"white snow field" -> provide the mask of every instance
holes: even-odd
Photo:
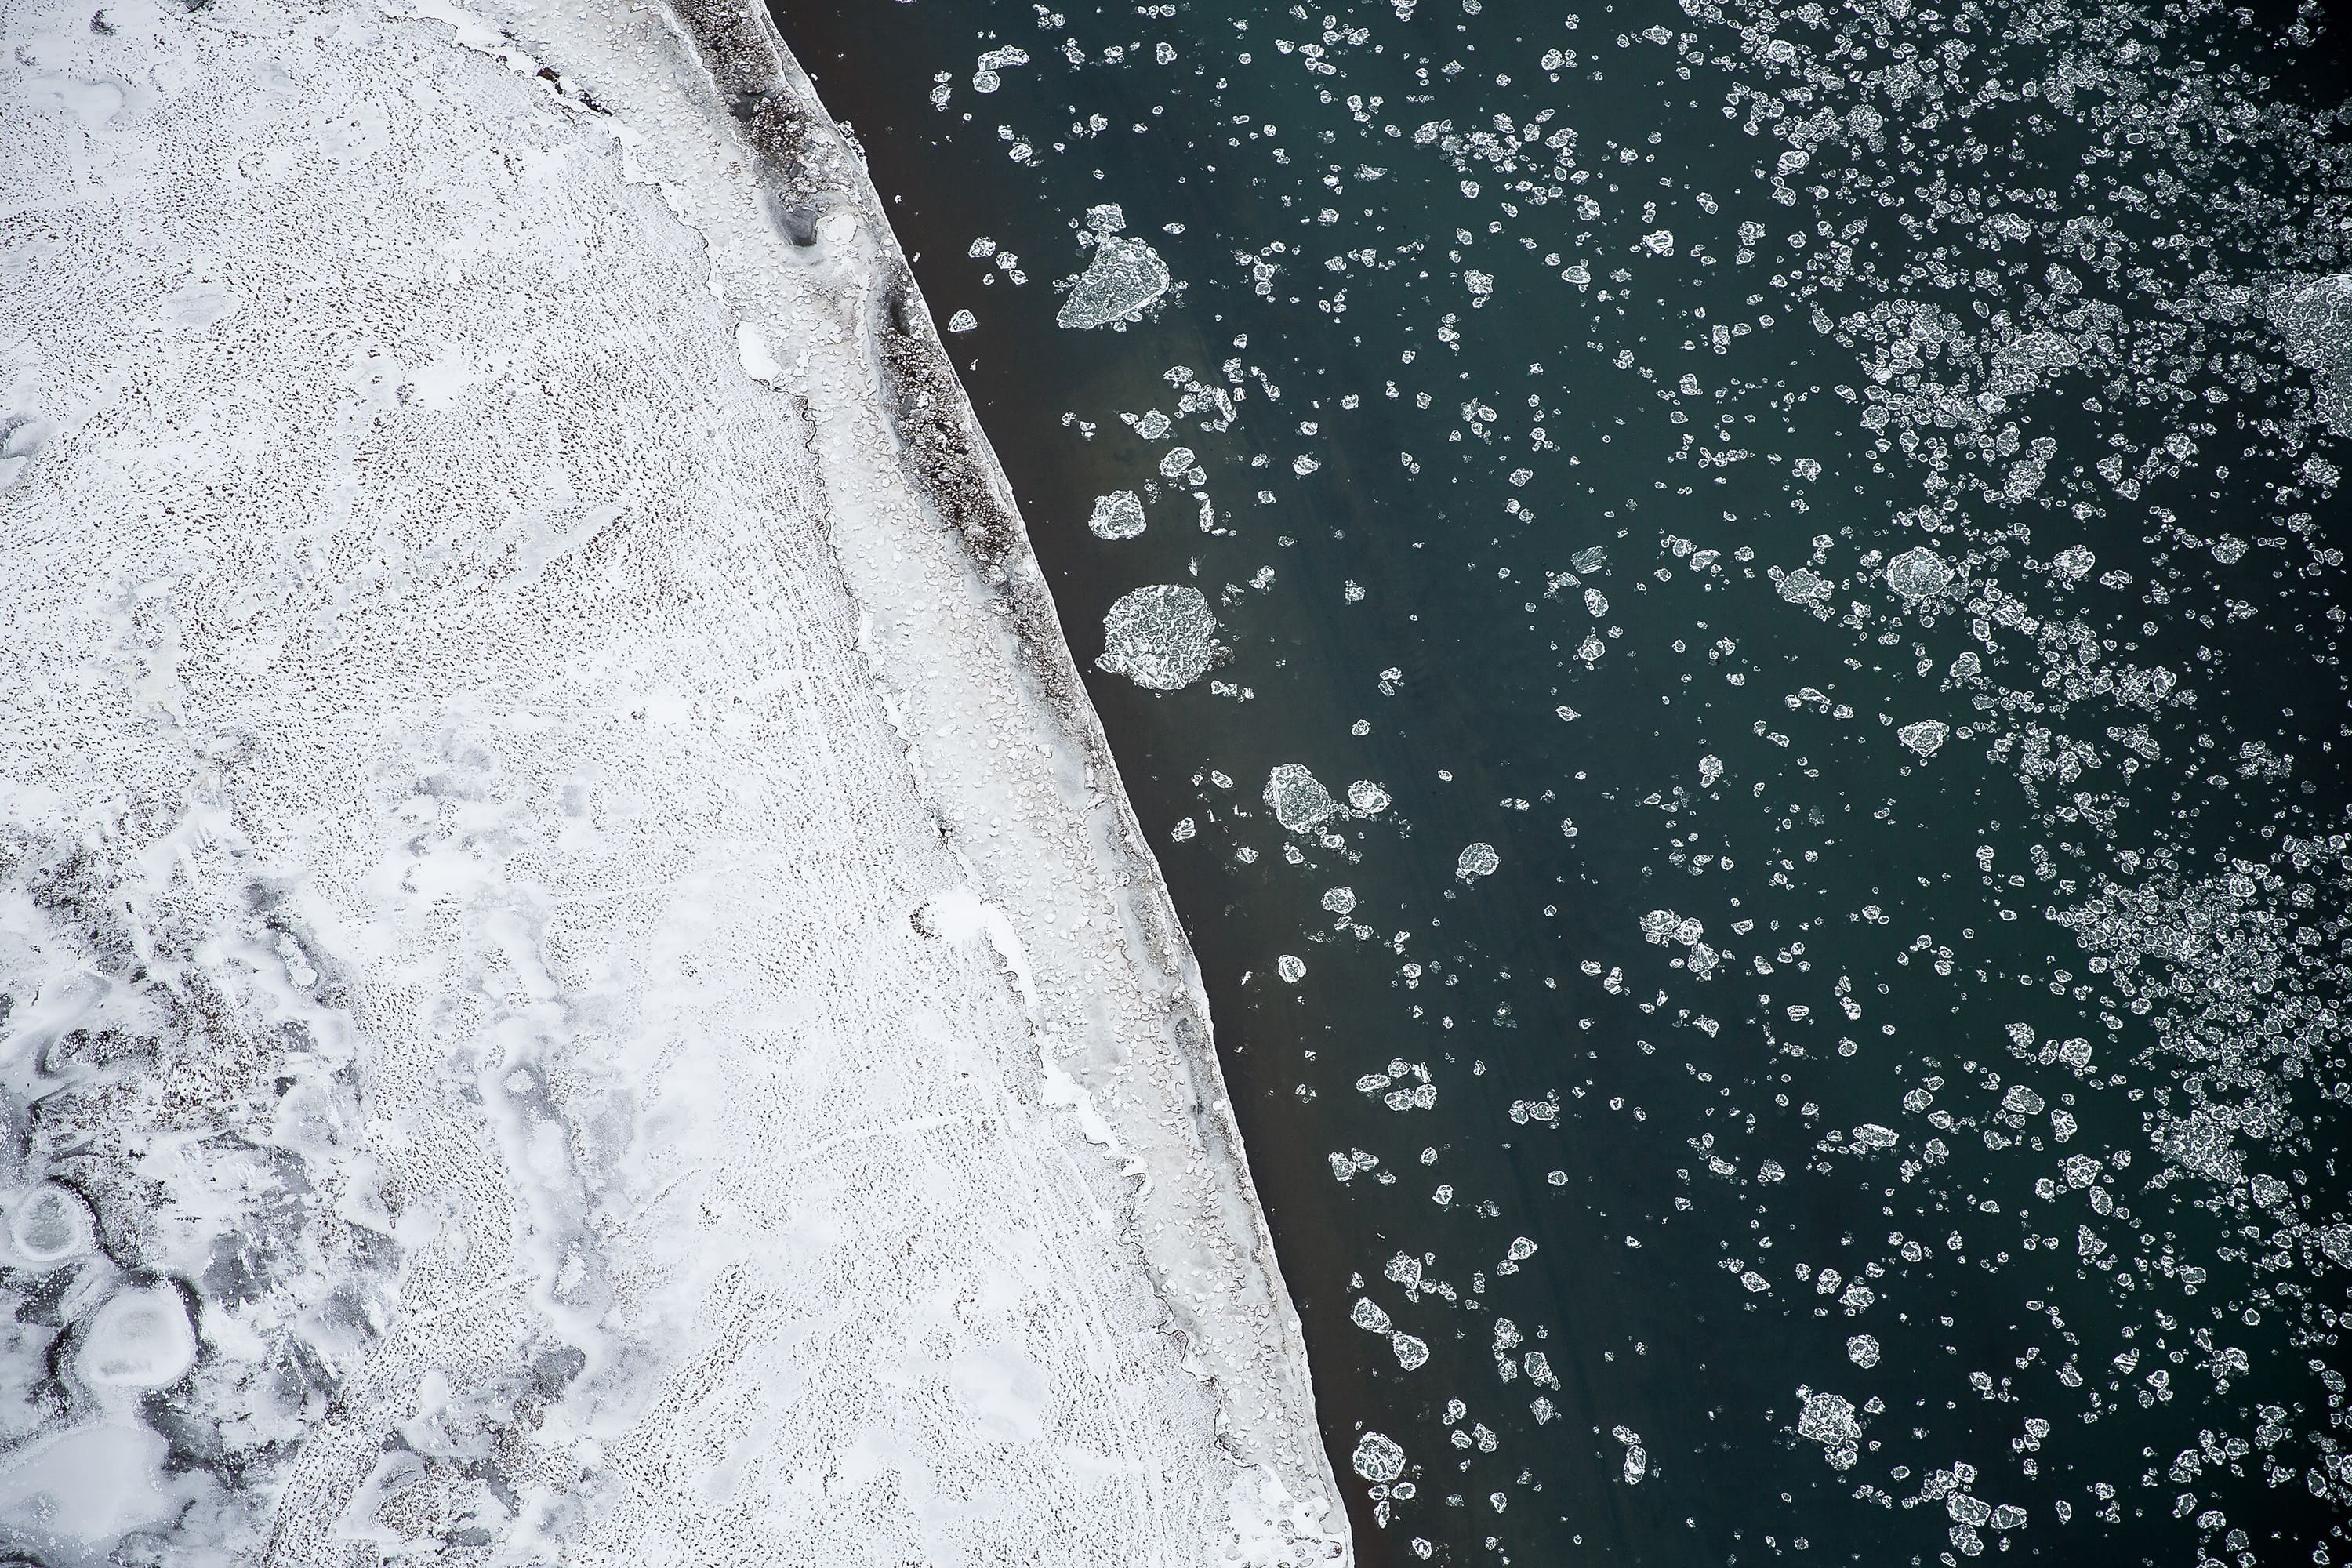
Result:
[[[756,8],[491,0],[10,0],[0,24],[0,1542],[38,1563],[838,1565],[1335,1563],[1349,1555],[1301,1348],[1224,1099],[1193,963],[1113,769],[1012,505],[862,171]]]

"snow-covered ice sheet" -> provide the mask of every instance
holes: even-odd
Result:
[[[756,9],[606,4],[19,0],[0,15],[0,1538],[47,1563],[1324,1563],[1348,1555],[1299,1342],[1223,1098],[1194,967],[1115,774],[1013,509],[863,173]]]

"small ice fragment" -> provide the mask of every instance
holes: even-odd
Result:
[[[1196,454],[1189,447],[1179,446],[1172,448],[1163,456],[1159,465],[1159,470],[1163,478],[1176,479],[1192,468],[1196,460]]]
[[[1604,546],[1591,546],[1577,552],[1570,558],[1570,567],[1579,574],[1589,574],[1598,571],[1605,564],[1607,552]]]
[[[1282,826],[1290,832],[1309,832],[1336,814],[1339,808],[1323,785],[1302,765],[1286,763],[1272,769],[1263,797]]]
[[[1276,966],[1279,975],[1286,983],[1296,984],[1302,979],[1307,968],[1302,960],[1294,955],[1284,954],[1277,957]]]
[[[1724,764],[1719,758],[1712,754],[1703,755],[1698,763],[1698,772],[1702,787],[1711,787],[1724,773]]]
[[[1350,1312],[1350,1321],[1358,1326],[1370,1331],[1384,1333],[1390,1331],[1391,1321],[1387,1312],[1368,1297],[1359,1299]]]
[[[2087,575],[2095,564],[2095,553],[2084,545],[2076,544],[2060,552],[2053,562],[2053,568],[2069,583],[2076,582]]]
[[[1188,841],[1195,836],[1197,829],[1194,819],[1188,816],[1179,821],[1171,831],[1171,840],[1176,842]]]
[[[1362,816],[1374,816],[1387,809],[1391,798],[1387,792],[1370,781],[1360,780],[1353,783],[1348,788],[1348,798],[1351,809]]]
[[[1895,732],[1899,741],[1924,759],[1932,755],[1944,745],[1950,733],[1949,726],[1938,721],[1924,720],[1902,727]]]
[[[1321,901],[1324,910],[1344,916],[1350,914],[1356,906],[1357,900],[1351,889],[1345,887],[1336,887],[1325,891]]]
[[[1474,842],[1464,848],[1457,858],[1456,877],[1466,883],[1479,877],[1492,874],[1499,866],[1499,857],[1492,846],[1483,842]]]
[[[1390,1339],[1391,1348],[1402,1368],[1408,1371],[1414,1370],[1428,1362],[1430,1352],[1427,1343],[1418,1337],[1399,1331],[1391,1333]]]
[[[1846,1349],[1850,1359],[1856,1366],[1866,1369],[1874,1367],[1879,1363],[1881,1356],[1880,1345],[1874,1337],[1867,1334],[1855,1334],[1846,1341]]]
[[[178,1381],[194,1363],[197,1347],[182,1300],[169,1285],[121,1289],[103,1305],[93,1319],[74,1366],[84,1382],[99,1387],[152,1389],[166,1387]]]
[[[1353,1452],[1352,1466],[1358,1475],[1369,1481],[1384,1484],[1400,1479],[1404,1469],[1404,1454],[1400,1445],[1388,1436],[1376,1431],[1368,1431],[1360,1440]]]
[[[94,1226],[87,1205],[78,1194],[67,1188],[47,1183],[21,1200],[9,1217],[9,1237],[20,1258],[36,1267],[47,1267],[88,1251],[94,1240]]]
[[[1086,224],[1088,230],[1099,237],[1116,235],[1124,231],[1127,223],[1120,205],[1105,203],[1090,207],[1087,212]]]
[[[1150,690],[1178,690],[1202,677],[1214,662],[1216,623],[1203,594],[1186,584],[1155,584],[1135,589],[1118,600],[1105,616],[1106,648],[1096,663],[1106,672],[1123,676]]]
[[[1159,300],[1171,285],[1171,277],[1164,262],[1148,244],[1108,235],[1099,240],[1090,261],[1057,312],[1057,324],[1067,329],[1090,329],[1131,317]]]
[[[974,314],[970,309],[959,309],[951,317],[949,323],[949,331],[953,333],[963,333],[976,330],[978,323]]]
[[[1889,585],[1909,604],[1935,596],[1948,584],[1954,574],[1952,568],[1936,552],[1925,547],[1918,547],[1897,556],[1887,564],[1886,574]]]
[[[1099,538],[1114,541],[1135,537],[1145,531],[1147,522],[1140,499],[1134,490],[1120,489],[1096,499],[1089,522],[1090,531]]]

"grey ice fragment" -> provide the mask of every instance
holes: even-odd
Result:
[[[1350,808],[1361,816],[1374,816],[1385,810],[1391,803],[1391,795],[1380,786],[1370,781],[1360,780],[1349,785],[1348,796]]]
[[[1834,591],[1832,585],[1811,569],[1801,567],[1784,576],[1779,585],[1779,595],[1787,602],[1801,604],[1811,604],[1830,598]]]
[[[1150,246],[1142,242],[1107,235],[1098,241],[1092,259],[1057,313],[1057,324],[1065,328],[1089,329],[1131,318],[1160,298],[1171,287],[1171,277],[1164,262]]]
[[[1874,1337],[1867,1334],[1855,1334],[1846,1341],[1846,1349],[1850,1359],[1856,1366],[1866,1369],[1874,1367],[1881,1359],[1880,1346]]]
[[[1272,769],[1263,797],[1283,827],[1290,832],[1309,832],[1336,814],[1339,807],[1323,785],[1302,765],[1286,763]]]
[[[2087,575],[2095,564],[2095,557],[2093,552],[2082,545],[2076,544],[2060,552],[2053,562],[2053,568],[2071,584]]]
[[[1214,662],[1216,622],[1204,596],[1196,588],[1181,584],[1154,584],[1131,591],[1114,605],[1105,618],[1106,648],[1096,663],[1105,671],[1122,676],[1149,689],[1175,691],[1200,679]]]
[[[1499,857],[1492,846],[1483,842],[1475,842],[1464,848],[1457,859],[1456,877],[1467,883],[1479,877],[1492,874],[1499,866]]]
[[[1090,531],[1098,537],[1107,540],[1122,540],[1140,535],[1146,529],[1146,518],[1139,497],[1133,490],[1120,489],[1097,499],[1089,521]]]

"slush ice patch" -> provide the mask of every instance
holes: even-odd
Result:
[[[1122,676],[1149,689],[1175,691],[1202,678],[1214,663],[1216,621],[1202,592],[1185,584],[1154,584],[1130,591],[1114,605],[1105,618],[1106,647],[1097,663],[1104,671]]]

